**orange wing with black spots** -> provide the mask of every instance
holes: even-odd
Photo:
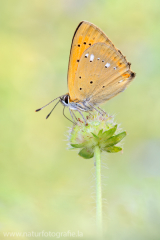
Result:
[[[80,23],[76,30],[72,41],[69,64],[68,71],[68,87],[69,91],[70,101],[77,101],[82,102],[88,99],[91,103],[95,104],[99,104],[113,97],[126,88],[126,87],[131,81],[135,75],[130,69],[130,65],[122,54],[113,44],[103,32],[98,28],[92,24],[84,21]]]
[[[127,62],[124,56],[113,47],[104,43],[97,43],[85,50],[86,51],[82,54],[75,76],[75,80],[72,88],[74,93],[75,99],[81,102],[88,101],[94,105],[103,103],[104,102],[115,96],[119,93],[125,90],[125,89],[134,77],[135,75],[130,69],[130,63]]]
[[[75,99],[74,95],[75,95],[73,91],[73,87],[75,79],[75,75],[77,70],[80,59],[85,50],[90,47],[94,44],[100,42],[104,42],[109,45],[113,46],[112,42],[107,38],[107,37],[101,30],[91,23],[84,21],[82,21],[78,26],[75,32],[73,37],[71,46],[69,62],[68,71],[68,87],[70,98],[74,100]]]

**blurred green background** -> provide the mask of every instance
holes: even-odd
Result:
[[[132,64],[131,69],[137,73],[136,78],[124,93],[107,102],[103,107],[108,112],[115,115],[115,119],[128,134],[124,142],[124,149],[123,154],[103,154],[103,177],[104,217],[105,239],[134,240],[156,240],[160,239],[160,129],[159,125],[160,117],[160,0],[141,1],[115,0],[111,1],[99,0],[54,0],[0,0],[0,96],[1,100],[0,123],[0,228],[1,239],[5,239],[2,232],[7,231],[26,232],[33,231],[37,232],[46,231],[56,232],[79,231],[83,232],[83,239],[94,239],[95,233],[94,167],[93,160],[86,160],[79,157],[76,151],[67,151],[67,130],[72,124],[62,116],[62,106],[58,106],[47,121],[45,118],[53,106],[49,106],[39,113],[33,111],[59,96],[67,92],[67,71],[70,47],[73,34],[80,21],[85,20],[89,21],[101,28]],[[15,237],[11,239],[36,239],[33,237]],[[41,236],[37,239],[47,239]]]

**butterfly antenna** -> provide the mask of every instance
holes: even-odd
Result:
[[[58,97],[53,100],[44,106],[34,111],[37,112],[41,110],[45,107],[52,103],[53,101],[58,100],[56,99],[63,97],[62,96]]]
[[[46,119],[50,116],[52,112],[58,104],[60,101],[60,99],[55,105],[48,115],[47,114]]]

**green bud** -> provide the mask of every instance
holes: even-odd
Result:
[[[88,159],[93,157],[94,155],[94,150],[95,146],[99,146],[99,147],[101,151],[105,151],[109,153],[115,153],[123,150],[122,149],[122,148],[118,146],[114,146],[116,145],[126,136],[126,132],[120,132],[118,125],[114,122],[114,118],[111,116],[106,115],[102,116],[102,115],[98,113],[94,113],[93,115],[88,116],[86,120],[88,124],[87,127],[82,121],[78,121],[76,125],[73,126],[70,130],[69,138],[70,146],[73,148],[81,148],[80,152],[79,150],[79,155],[84,158]]]
[[[78,154],[82,157],[86,159],[89,159],[93,157],[94,156],[94,152],[92,148],[84,148],[81,150],[80,151]]]

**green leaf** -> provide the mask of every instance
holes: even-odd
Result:
[[[103,149],[103,150],[108,152],[111,153],[116,153],[122,150],[122,148],[121,147],[113,146],[112,147],[108,147]]]
[[[101,129],[98,134],[98,137],[101,137],[103,133],[103,129]]]
[[[108,139],[108,138],[112,137],[112,136],[115,132],[117,129],[117,125],[114,126],[114,127],[104,132],[102,136],[103,140],[103,141]]]
[[[93,157],[94,155],[93,149],[90,148],[86,149],[88,148],[84,148],[81,150],[80,151],[78,154],[82,157],[86,159],[89,159]]]
[[[93,133],[91,132],[94,137],[98,140],[99,140],[99,137]]]
[[[70,144],[72,147],[77,148],[81,148],[85,146],[86,142],[79,144]]]
[[[115,136],[111,137],[105,141],[105,143],[104,148],[109,147],[115,145],[121,141],[126,135],[126,132],[123,132]]]

